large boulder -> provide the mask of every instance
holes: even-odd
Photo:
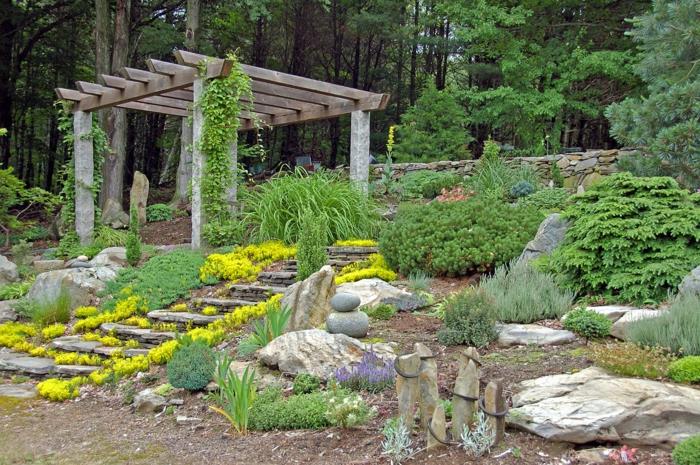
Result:
[[[616,442],[634,445],[671,445],[700,432],[700,390],[678,385],[643,379],[615,377],[598,368],[592,367],[573,374],[554,375],[521,382],[516,386],[512,407],[507,420],[510,425],[553,441],[563,441],[580,444],[592,442]]]
[[[330,301],[335,294],[334,271],[330,266],[326,265],[303,281],[295,283],[286,291],[281,303],[282,307],[288,307],[292,309],[292,314],[286,328],[287,332],[314,328],[324,324],[331,310]]]
[[[324,379],[330,378],[336,369],[359,362],[366,351],[372,350],[381,358],[394,359],[394,350],[391,345],[382,343],[370,345],[342,334],[331,334],[325,331],[316,329],[305,330],[287,333],[275,339],[257,353],[261,362],[271,367],[276,367],[282,372],[291,374],[308,373]]]
[[[126,251],[126,247],[109,247],[99,252],[89,263],[92,267],[107,266],[115,268],[119,268],[127,266]]]
[[[644,319],[655,318],[663,314],[663,311],[646,309],[634,309],[628,311],[621,317],[614,322],[610,332],[612,336],[622,340],[627,340],[630,325],[635,322]]]
[[[498,344],[502,346],[525,345],[534,345],[541,346],[566,344],[576,341],[576,335],[570,331],[553,329],[534,324],[501,324],[496,327],[499,334],[498,339]]]
[[[117,273],[114,268],[106,266],[90,268],[73,268],[50,271],[37,275],[34,283],[27,294],[27,299],[39,302],[55,302],[64,290],[70,297],[72,309],[79,306],[89,305],[100,291],[104,290],[107,282],[113,280]]]
[[[0,323],[11,321],[15,321],[17,318],[17,314],[15,310],[15,306],[19,303],[19,300],[7,300],[5,301],[0,301]]]
[[[684,278],[679,286],[679,294],[695,294],[700,295],[700,266],[695,268]]]
[[[534,239],[528,242],[519,259],[528,261],[536,258],[543,254],[549,254],[564,240],[565,234],[570,225],[568,221],[563,219],[561,215],[557,213],[553,213],[546,217],[539,227]]]
[[[0,287],[5,285],[19,280],[19,274],[17,268],[17,266],[3,255],[0,255]]]
[[[412,294],[396,287],[380,279],[375,278],[371,279],[365,279],[354,282],[346,283],[339,285],[337,291],[344,293],[352,294],[360,298],[361,307],[375,307],[383,303],[390,303],[394,305],[398,303],[400,308],[402,302],[406,302],[406,306],[410,302],[414,302],[418,305],[418,299]]]
[[[136,170],[134,173],[132,185],[130,192],[130,208],[135,206],[137,210],[138,220],[140,224],[145,224],[146,220],[146,208],[149,192],[149,182],[146,176],[142,173]]]

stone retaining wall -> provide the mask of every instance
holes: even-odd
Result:
[[[505,163],[512,165],[531,165],[544,181],[551,179],[551,164],[556,163],[565,179],[565,187],[575,189],[581,185],[585,188],[601,177],[617,171],[615,163],[620,156],[632,153],[632,151],[612,149],[614,150],[591,150],[584,152],[561,154],[539,157],[522,157],[506,158]],[[478,160],[462,160],[458,161],[442,161],[427,163],[397,163],[392,165],[393,172],[392,178],[397,178],[407,173],[415,171],[428,170],[439,172],[444,171],[452,171],[464,176],[469,176],[473,170]],[[373,179],[381,177],[384,166],[380,164],[370,165],[370,175]]]

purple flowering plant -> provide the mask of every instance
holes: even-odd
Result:
[[[339,385],[345,388],[357,391],[379,392],[393,385],[395,380],[396,374],[392,362],[379,357],[376,353],[370,350],[365,352],[360,362],[354,365],[339,368],[335,371],[334,376]]]

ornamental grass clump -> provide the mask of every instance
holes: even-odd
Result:
[[[263,321],[258,320],[253,323],[253,332],[245,339],[240,342],[237,348],[237,354],[240,356],[246,356],[251,354],[264,347],[283,333],[290,318],[293,310],[289,307],[282,308],[277,304],[271,304],[267,306],[266,315]]]
[[[477,197],[469,200],[443,203],[435,202],[423,205],[405,205],[399,208],[395,221],[387,225],[380,236],[379,249],[389,266],[404,275],[421,272],[434,276],[457,276],[488,271],[507,262],[521,253],[526,243],[533,238],[544,215],[535,209],[510,205],[501,201]]]
[[[563,290],[557,285],[554,276],[537,270],[525,260],[512,260],[509,265],[498,267],[493,275],[480,283],[480,287],[495,300],[498,320],[502,322],[525,323],[530,323],[544,319],[559,318],[570,309],[574,298],[573,292],[569,290]]]
[[[279,240],[289,244],[297,243],[301,237],[301,218],[304,212],[309,211],[319,220],[323,220],[326,228],[325,235],[330,242],[358,237],[372,237],[377,233],[379,218],[375,204],[360,190],[336,173],[322,171],[311,174],[300,168],[290,173],[283,173],[266,182],[250,192],[245,200],[246,210],[244,214],[245,220],[252,225],[252,237],[258,241]]]
[[[352,366],[338,368],[333,375],[335,379],[341,387],[356,391],[380,392],[394,385],[396,374],[393,366],[393,362],[382,358],[371,350],[364,353],[360,362]]]
[[[478,347],[484,347],[497,337],[495,326],[495,319],[496,311],[494,299],[481,290],[473,288],[469,288],[449,297],[444,304],[444,327],[437,333],[438,342],[447,345],[457,345],[461,344]]]
[[[700,262],[700,195],[691,193],[679,187],[676,181],[667,177],[637,178],[628,173],[617,173],[602,180],[577,197],[562,215],[573,223],[566,233],[564,242],[553,251],[550,261],[552,268],[562,274],[568,286],[578,292],[604,296],[606,300],[639,303],[662,301],[675,290],[685,275]]]
[[[675,299],[668,311],[656,318],[641,319],[630,324],[628,330],[629,340],[645,346],[656,346],[665,348],[676,354],[689,355],[700,355],[700,295],[694,294],[682,294]]]
[[[327,235],[327,227],[324,223],[324,217],[317,218],[310,210],[304,212],[300,220],[301,235],[297,244],[297,280],[302,281],[321,269],[329,259],[326,251],[326,247],[328,240]]]

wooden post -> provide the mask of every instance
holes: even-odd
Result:
[[[426,435],[427,445],[426,449],[429,450],[443,446],[447,439],[446,430],[446,418],[444,408],[442,405],[438,405],[434,411],[430,423],[430,429],[426,428]]]
[[[204,121],[202,112],[199,102],[204,90],[204,79],[199,77],[194,80],[193,87],[193,104],[192,143],[193,147],[192,156],[192,218],[191,245],[192,249],[199,249],[202,245],[202,230],[205,221],[202,202],[201,184],[205,162],[205,155],[201,152],[200,142],[202,135],[203,125]]]
[[[419,382],[418,378],[420,366],[420,356],[416,353],[401,356],[396,359],[397,377],[396,387],[397,391],[399,415],[402,419],[409,431],[413,428],[415,408],[415,404],[418,399],[419,391]]]
[[[505,400],[503,396],[503,384],[501,380],[497,380],[489,382],[485,390],[484,399],[484,405],[487,411],[486,413],[489,424],[492,430],[495,434],[494,446],[498,444],[504,439],[505,423],[505,416],[501,414],[506,412],[506,407]]]
[[[365,193],[368,193],[368,188],[370,153],[370,113],[366,111],[353,111],[351,114],[351,130],[350,153],[350,180]]]
[[[237,174],[238,165],[237,156],[237,134],[235,138],[231,145],[230,149],[231,161],[231,169],[233,178],[232,183],[227,192],[227,198],[231,212],[234,214],[237,212],[237,181],[238,183]]]
[[[180,156],[176,176],[176,183],[175,192],[173,197],[172,204],[177,205],[181,205],[187,203],[189,190],[192,176],[192,170],[193,156],[192,152],[193,132],[192,123],[188,117],[181,117],[181,127]]]
[[[422,343],[417,343],[413,346],[415,351],[421,358],[419,373],[419,379],[420,397],[419,401],[420,417],[420,427],[427,430],[428,424],[433,417],[433,413],[438,405],[439,397],[437,379],[437,365],[431,350]]]
[[[93,142],[92,135],[92,116],[90,112],[76,111],[74,115],[73,129],[74,133],[74,159],[75,181],[75,228],[81,245],[92,245],[93,238],[95,209],[92,188],[94,180]]]
[[[464,425],[471,425],[478,407],[477,403],[479,395],[479,374],[480,360],[478,352],[475,348],[470,347],[460,354],[458,375],[455,382],[453,400],[452,433],[454,438],[459,438],[463,430]]]

